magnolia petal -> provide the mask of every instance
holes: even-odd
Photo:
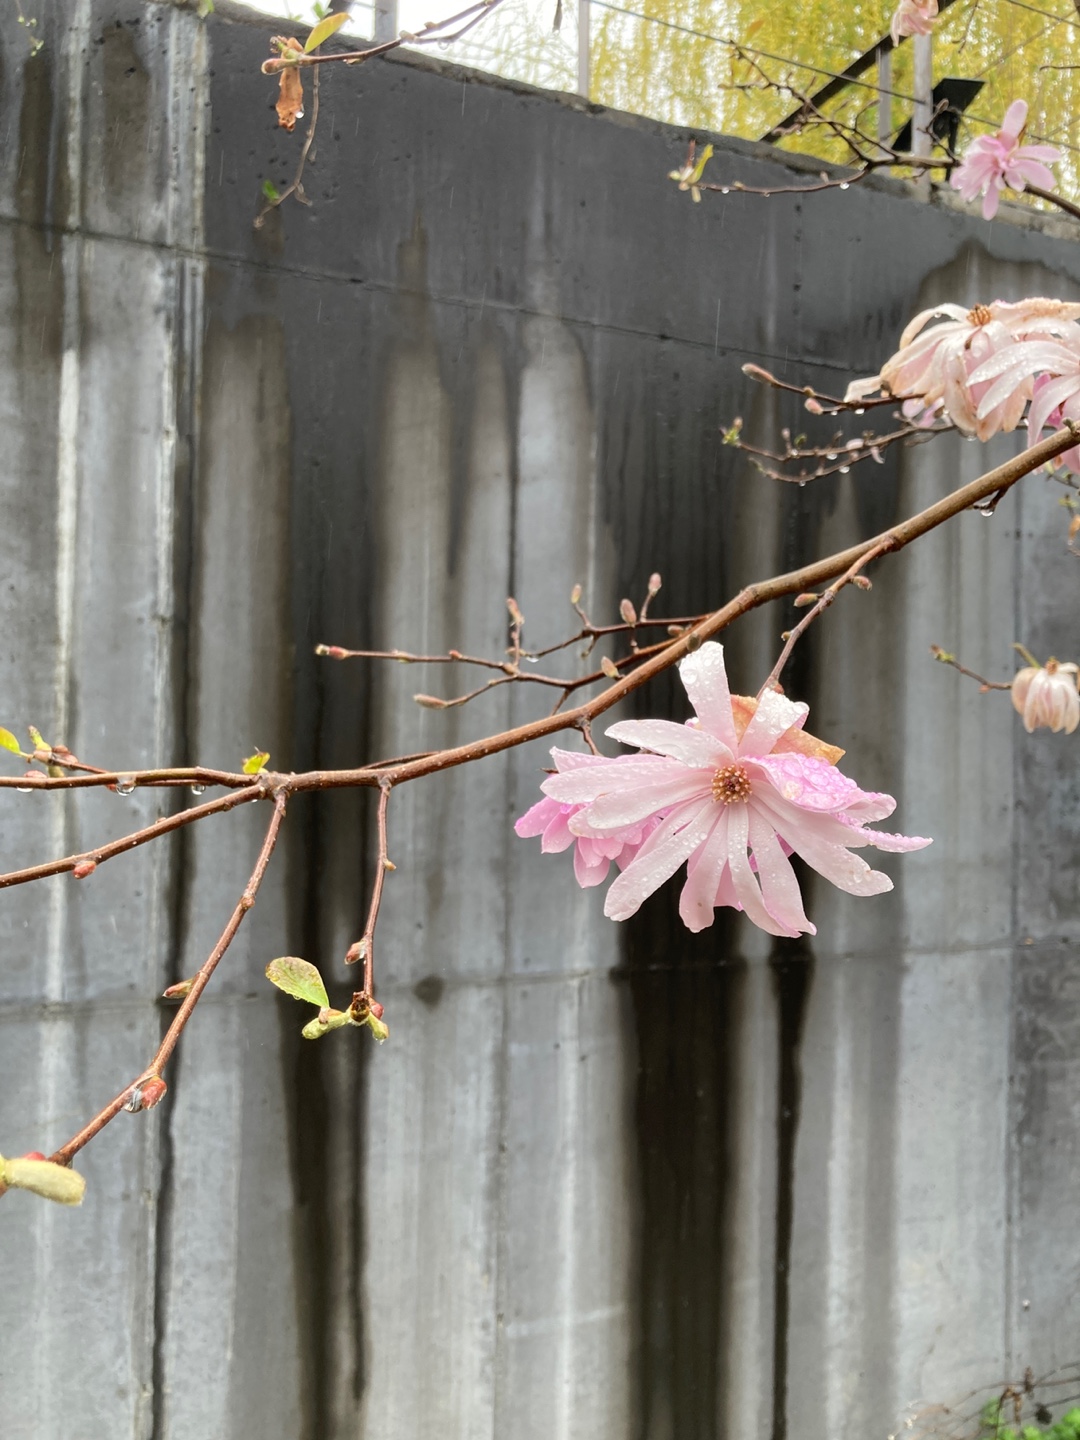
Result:
[[[556,802],[545,797],[538,801],[515,822],[514,828],[517,835],[522,838],[531,838],[542,834],[559,808]]]
[[[603,764],[580,770],[548,776],[541,784],[542,792],[561,803],[587,804],[606,794],[639,788],[643,784],[661,783],[669,779],[677,779],[685,775],[686,767],[676,761],[662,757],[650,757],[645,764],[640,763],[644,757],[621,756],[604,760]]]
[[[739,745],[739,758],[752,758],[768,754],[783,734],[806,719],[809,707],[802,703],[795,703],[771,689],[766,689],[759,698],[758,707],[745,732]]]
[[[731,749],[705,730],[692,728],[666,720],[619,721],[605,731],[608,736],[625,744],[638,746],[690,766],[715,768],[731,762],[733,757]]]
[[[732,701],[725,666],[723,646],[717,642],[705,642],[697,650],[683,659],[679,666],[680,677],[704,730],[712,734],[730,751],[733,759],[738,744],[732,710]]]
[[[579,845],[575,848],[574,859],[574,871],[577,882],[581,888],[591,888],[602,884],[607,877],[610,863],[608,859],[599,857],[594,858],[588,857],[583,853],[583,846]]]
[[[790,936],[799,932],[790,932],[782,923],[771,916],[766,908],[756,879],[750,865],[747,853],[749,822],[749,811],[746,805],[729,806],[728,847],[728,861],[735,891],[742,906],[751,922],[770,934]]]
[[[705,842],[689,860],[687,879],[680,896],[679,913],[684,924],[695,934],[713,925],[717,894],[723,871],[727,864],[728,834],[728,812],[726,808],[720,815],[711,833]]]
[[[625,920],[636,912],[645,899],[665,883],[704,840],[717,820],[715,803],[710,797],[702,801],[692,801],[677,807],[646,841],[632,862],[611,885],[605,901],[604,914],[614,920]]]
[[[770,915],[792,935],[803,933],[816,934],[816,928],[805,915],[800,889],[792,866],[767,818],[751,802],[749,806],[749,824],[748,837],[755,861],[764,904]]]
[[[633,789],[601,796],[580,816],[585,828],[581,830],[574,829],[579,816],[572,817],[570,828],[577,833],[589,833],[594,830],[605,831],[632,825],[659,811],[698,797],[711,796],[711,784],[712,770],[691,770],[681,766],[682,776],[659,785],[638,786]]]
[[[553,815],[542,833],[541,853],[560,853],[568,848],[574,843],[575,837],[569,826],[570,815],[558,804],[557,813]],[[554,805],[558,802],[548,802]]]
[[[946,303],[920,312],[908,323],[901,335],[898,349],[903,350],[931,319],[941,316],[945,316],[954,321],[961,322],[966,321],[968,311],[966,307],[951,303]]]

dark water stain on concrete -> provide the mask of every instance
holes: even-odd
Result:
[[[788,1361],[791,1271],[795,1184],[795,1152],[801,1104],[801,1071],[800,1048],[813,972],[813,956],[804,940],[777,940],[769,963],[777,1002],[779,1033],[778,1109],[776,1139],[777,1169],[777,1191],[775,1233],[773,1383],[772,1440],[786,1440],[788,1428]]]
[[[635,1440],[716,1440],[723,1327],[724,1258],[731,1169],[734,1077],[731,1071],[747,966],[732,954],[730,922],[722,912],[712,931],[690,937],[677,917],[678,887],[669,886],[648,902],[627,930],[625,970],[635,1022],[637,1055],[635,1118],[638,1160],[638,1235],[634,1429]]]

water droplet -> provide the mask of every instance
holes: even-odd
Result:
[[[807,479],[800,479],[798,482],[799,487],[802,488],[807,484]]]
[[[33,786],[25,785],[21,785],[16,787],[17,792],[25,794],[32,792]]]
[[[843,190],[847,190],[849,187],[849,182],[841,182],[839,189]]]
[[[826,457],[828,461],[833,461],[837,459],[837,452],[828,452]]]
[[[996,499],[992,501],[975,507],[980,515],[987,518],[992,517],[996,511],[997,503]]]
[[[451,42],[447,40],[438,41],[439,49],[443,51],[448,51],[451,47]]]
[[[855,409],[854,413],[857,415],[863,415],[865,412],[865,408],[861,407]]]
[[[116,785],[116,793],[122,795],[129,795],[133,793],[136,787],[135,777],[128,775],[119,776]]]
[[[842,474],[846,474],[850,473],[850,466],[840,466],[838,473]]]
[[[193,783],[190,788],[192,795],[196,796],[200,796],[204,794],[206,790],[206,785],[199,783]]]
[[[729,187],[721,187],[721,194],[726,195],[730,193]]]

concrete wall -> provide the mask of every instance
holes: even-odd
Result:
[[[163,1107],[119,1119],[82,1157],[90,1195],[78,1213],[9,1195],[0,1212],[0,1428],[6,1440],[293,1440],[572,1440],[867,1440],[890,1432],[904,1406],[1064,1363],[1080,1353],[1075,1192],[1080,1046],[1077,778],[1069,740],[1021,733],[1008,706],[929,662],[935,640],[981,671],[1009,672],[1011,640],[1073,656],[1078,638],[1056,491],[1036,477],[985,520],[969,514],[880,570],[871,596],[848,595],[798,651],[790,682],[863,783],[900,796],[899,824],[936,845],[893,866],[895,893],[862,903],[811,883],[812,943],[775,945],[728,914],[697,938],[678,927],[672,890],[623,928],[509,826],[536,794],[541,746],[395,794],[379,985],[393,1037],[380,1051],[351,1033],[302,1043],[300,1010],[261,979],[273,954],[306,954],[347,990],[339,956],[358,932],[371,870],[369,795],[297,801],[264,894],[183,1040]],[[909,314],[933,300],[1080,294],[1080,255],[1058,226],[986,222],[885,186],[819,196],[690,202],[664,179],[686,144],[680,132],[433,65],[404,60],[325,75],[309,210],[290,205],[253,230],[261,180],[287,181],[300,143],[274,129],[273,86],[257,73],[269,28],[224,6],[207,26],[185,8],[127,0],[41,0],[42,53],[4,12],[0,171],[1,723],[36,725],[94,762],[233,764],[258,744],[282,767],[345,764],[464,739],[540,711],[543,698],[507,688],[461,712],[417,711],[408,696],[449,676],[314,660],[316,641],[498,651],[512,592],[538,645],[564,633],[575,580],[600,616],[659,568],[670,613],[701,610],[745,582],[877,530],[1009,452],[949,442],[804,490],[763,481],[717,435],[736,412],[762,441],[801,416],[743,379],[747,358],[829,387],[875,369]],[[165,1020],[153,997],[203,958],[249,872],[263,817],[242,813],[109,864],[91,879],[6,891],[0,903],[0,1149],[51,1149],[144,1064]],[[163,795],[34,797],[5,794],[3,867],[93,843],[163,811]],[[759,685],[790,610],[753,615],[728,636],[736,686]],[[759,148],[723,141],[716,172],[752,184],[794,178]],[[642,712],[685,714],[670,678],[640,700]]]

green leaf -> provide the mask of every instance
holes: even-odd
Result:
[[[85,1178],[69,1168],[49,1161],[19,1158],[7,1159],[0,1157],[0,1181],[8,1187],[24,1189],[61,1204],[78,1205],[82,1203],[86,1185]]]
[[[315,966],[299,957],[287,956],[272,960],[266,967],[266,976],[275,986],[293,997],[317,1006],[320,1010],[328,1008],[329,1002],[323,979]]]
[[[199,19],[204,19],[214,12],[215,7],[214,0],[198,0],[196,13]]]
[[[705,146],[701,153],[693,170],[688,178],[688,184],[693,185],[700,181],[705,168],[713,153],[713,147],[711,143]]]
[[[23,752],[19,743],[15,736],[7,728],[0,727],[0,746],[16,754],[21,756]]]
[[[347,13],[331,14],[318,22],[310,32],[304,45],[304,53],[309,53],[313,51],[345,24],[349,17]]]
[[[27,729],[35,748],[41,750],[51,751],[52,747],[44,739],[35,726],[31,725]]]
[[[266,199],[272,203],[276,204],[280,199],[280,194],[275,185],[268,179],[263,181],[262,186],[262,192]]]
[[[253,775],[260,773],[265,767],[270,757],[269,752],[257,752],[243,760],[242,770],[244,774]]]

